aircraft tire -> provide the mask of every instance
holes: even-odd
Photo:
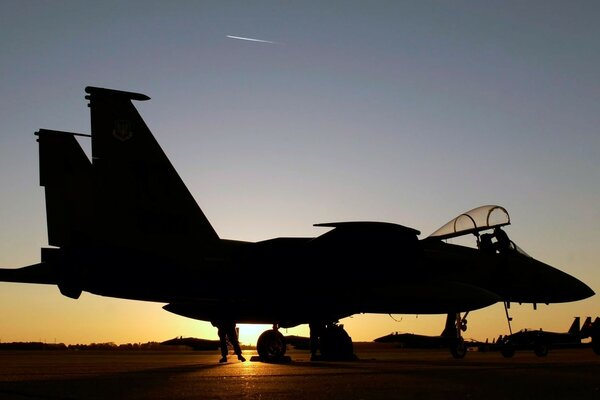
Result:
[[[597,356],[600,356],[600,324],[596,323],[595,321],[593,326],[592,324],[592,349]]]
[[[549,349],[547,344],[543,343],[536,343],[534,346],[534,352],[536,356],[541,357],[546,357],[548,354]]]
[[[274,359],[281,358],[285,355],[286,349],[285,338],[279,331],[274,329],[270,329],[262,333],[259,337],[257,343],[257,352],[260,358],[265,359]]]
[[[592,348],[594,352],[596,355],[600,355],[600,333],[596,333],[592,335]]]
[[[509,344],[506,344],[501,347],[500,352],[504,358],[511,358],[515,355],[516,351],[516,350],[514,346]]]
[[[462,338],[457,338],[459,339],[453,339],[450,344],[450,351],[454,359],[461,359],[465,357],[467,352],[467,348]]]

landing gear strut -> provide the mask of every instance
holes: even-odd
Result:
[[[314,322],[309,324],[310,330],[310,336],[311,360],[326,360],[345,361],[356,360],[357,358],[353,352],[353,346],[352,339],[344,329],[344,327],[336,322],[322,323],[324,322]],[[320,350],[320,354],[316,353]]]
[[[509,340],[506,335],[501,342],[499,339],[500,351],[501,355],[506,358],[510,358],[514,356],[516,352],[515,345]],[[510,302],[504,302],[504,307],[509,330],[511,337],[513,333],[511,324],[512,318],[509,314]],[[546,355],[547,353],[547,347],[546,349]]]
[[[461,333],[467,330],[467,322],[466,318],[468,314],[467,311],[463,317],[461,317],[460,313],[449,313],[447,316],[446,327],[443,336],[447,336],[449,339],[448,343],[450,351],[453,357],[457,359],[463,359],[468,351]]]
[[[600,323],[598,319],[596,319],[593,324],[592,327],[592,331],[591,335],[592,341],[592,348],[594,352],[596,355],[600,355]]]

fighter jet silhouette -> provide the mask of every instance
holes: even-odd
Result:
[[[352,354],[351,339],[337,321],[357,313],[448,314],[455,322],[455,334],[450,346],[454,357],[463,357],[466,351],[460,333],[467,327],[462,313],[486,307],[498,302],[543,303],[571,302],[592,296],[594,292],[581,281],[525,254],[514,243],[501,240],[479,249],[444,243],[443,239],[497,228],[510,222],[507,211],[500,206],[483,206],[462,214],[430,237],[419,240],[420,231],[397,224],[384,222],[339,222],[316,224],[329,230],[317,237],[281,237],[254,243],[220,238],[188,190],[132,103],[149,99],[147,95],[87,86],[91,120],[91,135],[41,129],[37,132],[40,164],[40,183],[45,189],[49,248],[41,248],[41,263],[15,269],[0,269],[0,281],[57,285],[63,295],[76,299],[84,291],[103,296],[166,303],[164,309],[183,316],[212,322],[217,326],[221,322],[273,324],[273,329],[262,334],[257,344],[260,357],[280,357],[285,353],[284,339],[278,328],[310,323],[313,355],[318,351],[324,356],[346,357]],[[76,135],[91,136],[92,156],[91,162],[76,140]],[[234,291],[224,289],[231,282],[242,275],[245,281]]]

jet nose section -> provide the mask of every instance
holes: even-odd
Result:
[[[594,295],[595,293],[591,288],[584,283],[573,276],[567,275],[569,279],[564,282],[565,289],[563,295],[564,300],[561,301],[565,302],[581,300],[585,299]]]
[[[542,283],[547,289],[539,288],[545,291],[548,298],[547,303],[571,302],[581,300],[593,296],[595,293],[590,287],[578,279],[564,272],[547,265],[540,262],[545,268],[545,276],[542,280]]]
[[[593,290],[583,282],[576,278],[547,264],[543,263],[532,258],[521,259],[514,263],[510,269],[510,278],[512,281],[510,288],[505,294],[506,301],[525,303],[557,303],[577,301],[590,297],[595,294]]]

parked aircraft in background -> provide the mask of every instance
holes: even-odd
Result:
[[[288,335],[284,337],[285,341],[286,344],[291,346],[295,349],[300,350],[309,350],[310,348],[310,338],[308,337],[299,336],[295,335]]]
[[[496,344],[504,357],[512,357],[517,350],[533,350],[536,355],[540,357],[545,357],[551,348],[555,348],[578,347],[582,345],[582,340],[592,337],[593,333],[593,325],[591,321],[591,317],[587,317],[583,324],[583,328],[580,327],[580,317],[575,317],[573,322],[567,332],[555,332],[531,329],[523,329],[518,332],[508,335],[499,337]]]
[[[189,337],[185,338],[181,337],[177,337],[172,339],[165,341],[161,343],[162,345],[175,346],[183,346],[188,347],[195,351],[214,350],[219,349],[220,345],[220,340],[214,340],[204,339]]]
[[[375,342],[380,343],[393,343],[402,348],[414,348],[429,349],[447,347],[448,345],[448,340],[443,336],[432,336],[409,333],[402,333],[397,332],[374,339]]]
[[[439,336],[422,335],[410,333],[401,333],[397,332],[374,339],[374,342],[381,343],[396,343],[399,347],[406,348],[437,348],[448,347],[456,334],[455,319],[452,315],[448,315],[446,321],[444,329]],[[463,319],[463,323],[466,329],[466,319]]]
[[[600,355],[600,317],[596,317],[594,321],[591,326],[590,333],[590,335],[592,339],[592,348],[594,352],[598,355]]]
[[[49,247],[41,249],[41,262],[17,269],[0,269],[0,281],[57,285],[63,295],[76,299],[85,291],[103,296],[166,303],[164,309],[179,315],[212,322],[217,326],[221,321],[273,324],[273,328],[260,335],[257,347],[260,357],[282,357],[285,352],[284,336],[277,329],[310,323],[312,343],[319,344],[322,355],[345,358],[351,356],[352,346],[345,346],[349,336],[336,322],[356,313],[447,314],[453,328],[449,345],[454,357],[463,357],[466,350],[460,333],[467,328],[463,313],[489,306],[497,302],[552,303],[576,301],[594,295],[593,291],[579,280],[524,253],[499,228],[510,223],[508,212],[500,206],[483,206],[462,214],[427,238],[418,240],[419,231],[398,224],[379,222],[334,222],[315,225],[330,230],[317,237],[281,237],[254,243],[220,238],[199,207],[132,103],[149,99],[147,95],[88,86],[86,90],[91,112],[91,135],[41,129],[37,133],[40,157],[40,183],[45,189]],[[478,237],[479,249],[444,243],[444,239],[473,233]],[[231,276],[244,276],[247,290],[224,291],[219,282],[228,281]],[[91,137],[92,157],[90,161],[76,140],[76,136]],[[479,235],[481,231],[495,229],[494,237]]]
[[[374,342],[381,343],[393,343],[402,348],[431,349],[449,347],[455,336],[455,321],[452,315],[448,315],[446,321],[444,329],[440,335],[436,336],[415,334],[413,333],[402,333],[396,332],[374,339]],[[480,342],[475,340],[470,339],[464,342],[466,348],[476,348],[483,346],[487,346],[487,343]],[[466,331],[466,319],[462,319],[463,327]]]

